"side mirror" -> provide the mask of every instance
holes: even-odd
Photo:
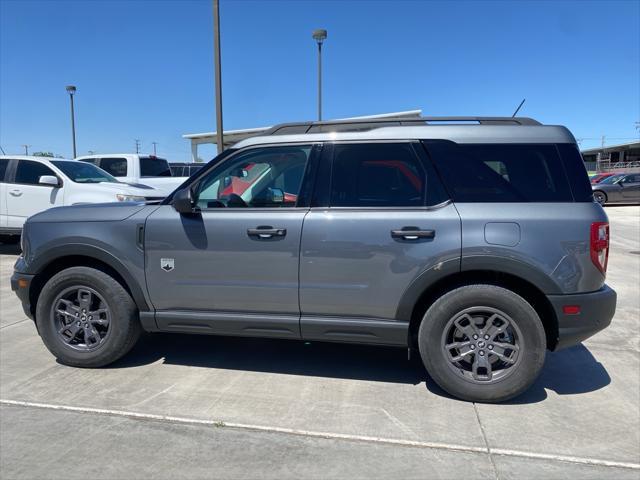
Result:
[[[191,189],[189,188],[185,188],[177,191],[174,195],[172,202],[174,209],[178,212],[182,214],[188,214],[193,213],[194,209],[194,204]]]
[[[56,188],[60,188],[62,185],[62,183],[58,177],[51,175],[44,175],[39,177],[39,181],[37,182],[41,185],[43,185],[50,186]]]
[[[274,188],[270,188],[270,203],[278,204],[280,203],[284,203],[284,199],[285,199],[284,193],[282,189]]]

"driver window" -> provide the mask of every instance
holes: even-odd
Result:
[[[197,206],[202,209],[221,208],[268,208],[295,207],[301,186],[306,165],[312,146],[299,146],[271,147],[258,148],[236,155],[214,169],[202,178],[195,190]]]

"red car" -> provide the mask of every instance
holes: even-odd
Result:
[[[591,184],[596,184],[609,177],[617,174],[617,172],[610,172],[608,173],[601,173],[590,176],[590,180]]]

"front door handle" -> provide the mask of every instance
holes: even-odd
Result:
[[[417,227],[409,226],[411,227],[404,227],[398,230],[391,230],[391,238],[397,238],[407,240],[429,239],[433,239],[435,236],[435,230],[423,230]]]
[[[23,192],[22,191],[18,189],[14,189],[14,190],[9,191],[10,195],[17,197],[21,196]]]
[[[256,237],[260,239],[269,239],[275,237],[285,237],[287,230],[282,228],[274,228],[270,226],[259,226],[256,228],[251,228],[247,230],[247,234],[251,237]]]

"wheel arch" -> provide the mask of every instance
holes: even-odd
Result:
[[[38,298],[43,287],[50,278],[64,269],[80,266],[90,267],[103,272],[113,277],[132,297],[139,311],[149,311],[149,307],[140,286],[122,263],[112,255],[102,249],[86,246],[71,245],[49,251],[47,257],[39,261],[37,265],[33,265],[33,271],[37,272],[31,284],[29,294],[31,312],[34,316]]]
[[[548,349],[554,349],[558,339],[558,321],[554,309],[542,289],[538,286],[514,274],[502,271],[490,270],[464,270],[444,276],[425,287],[412,305],[409,315],[408,344],[410,348],[416,348],[418,331],[420,324],[427,309],[432,304],[442,295],[456,288],[467,285],[476,284],[485,284],[497,286],[510,290],[524,298],[534,309],[538,314],[544,327]]]

